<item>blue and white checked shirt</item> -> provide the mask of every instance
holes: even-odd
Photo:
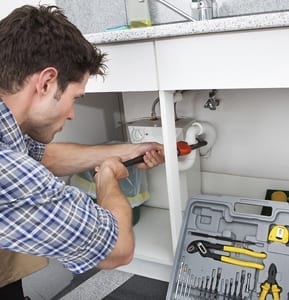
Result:
[[[84,193],[80,192],[77,188],[65,185],[63,181],[56,177],[40,163],[44,152],[45,146],[22,134],[12,114],[3,101],[0,98],[0,226],[0,248],[58,259],[67,268],[76,273],[81,273],[94,267],[110,253],[116,242],[118,231],[117,221],[110,212],[97,205]]]

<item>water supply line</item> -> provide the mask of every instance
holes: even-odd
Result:
[[[209,98],[206,102],[204,106],[204,108],[207,108],[211,110],[216,110],[217,106],[219,106],[220,102],[220,100],[216,98],[216,95],[217,91],[218,90],[214,89],[209,92]]]
[[[215,127],[210,123],[205,121],[201,121],[202,126],[203,130],[203,134],[201,136],[202,139],[206,139],[207,143],[207,145],[201,148],[200,149],[200,156],[203,158],[207,158],[210,156],[211,152],[211,150],[216,141],[217,135],[217,133]]]
[[[167,1],[163,0],[155,0],[158,2],[162,4],[173,11],[190,21],[198,21],[192,17],[188,14],[182,10],[178,8],[172,4]]]
[[[174,109],[175,121],[179,120],[178,115],[177,117],[176,106],[177,103],[182,101],[183,99],[183,94],[182,96],[183,91],[175,91],[174,96]],[[152,105],[151,112],[151,120],[154,121],[158,120],[159,118],[157,117],[156,110],[156,106],[159,102],[160,100],[158,96],[154,101]]]
[[[158,120],[158,118],[156,112],[156,106],[159,102],[160,100],[158,96],[154,101],[152,105],[151,112],[151,120],[153,121]]]

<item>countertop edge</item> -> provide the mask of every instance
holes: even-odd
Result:
[[[92,43],[97,44],[117,43],[122,42],[139,41],[143,40],[166,38],[182,36],[203,34],[210,33],[215,33],[235,31],[252,30],[274,28],[289,27],[289,12],[280,12],[278,13],[272,13],[235,17],[221,18],[204,21],[190,22],[184,22],[162,25],[158,25],[150,27],[132,29],[107,32],[103,32],[86,34],[85,38]]]

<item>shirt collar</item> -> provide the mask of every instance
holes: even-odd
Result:
[[[3,100],[0,97],[0,148],[4,148],[9,149],[16,151],[23,152],[27,152],[27,150],[23,135],[12,113]]]

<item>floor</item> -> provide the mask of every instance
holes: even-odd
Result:
[[[117,270],[101,270],[83,282],[73,288],[75,289],[63,291],[61,296],[60,294],[52,300],[137,300],[147,300],[151,299],[158,300],[165,300],[168,283],[166,282],[148,278]]]
[[[115,290],[103,299],[104,300],[152,300],[150,299],[158,300],[162,300],[166,299],[166,295],[168,286],[168,282],[161,281],[136,275],[134,275],[127,281],[121,286]]]
[[[58,300],[60,299],[71,292],[76,289],[82,284],[99,272],[100,271],[95,268],[95,269],[92,269],[82,274],[75,275],[74,273],[74,276],[70,284],[64,289],[52,298],[50,299],[53,300]]]

